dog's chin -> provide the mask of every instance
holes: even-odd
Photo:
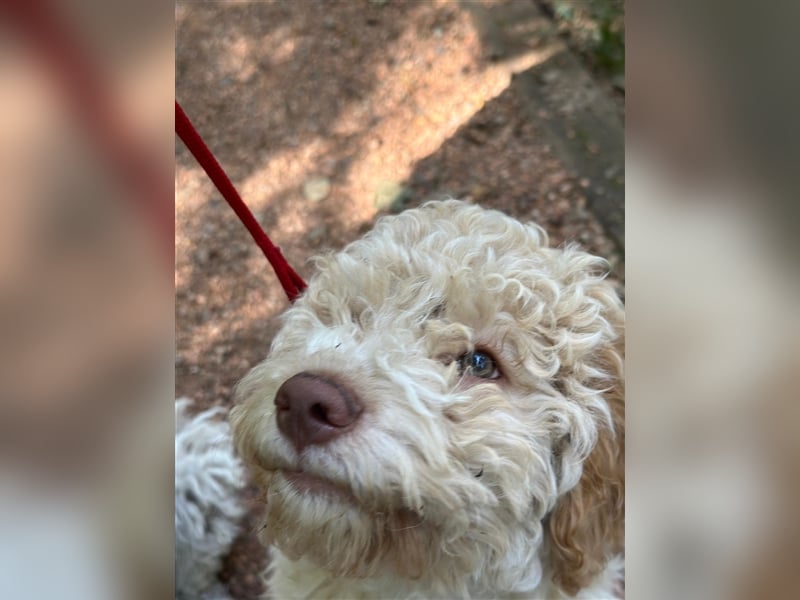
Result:
[[[368,506],[359,501],[351,489],[307,472],[280,470],[271,474],[268,490],[263,541],[275,545],[290,559],[306,558],[336,575],[363,578],[383,571],[415,579],[421,577],[440,556],[434,556],[434,550],[440,547],[437,529],[424,521],[422,517],[407,509],[384,510],[371,501]]]

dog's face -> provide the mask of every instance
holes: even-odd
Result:
[[[569,591],[579,590],[621,543],[624,445],[621,381],[623,311],[612,287],[602,279],[603,261],[574,249],[548,249],[544,232],[497,213],[449,200],[381,220],[373,231],[338,254],[322,258],[306,293],[288,311],[268,357],[241,382],[232,419],[239,452],[256,467],[267,497],[265,535],[292,559],[304,556],[337,574],[363,577],[382,571],[409,578],[426,578],[449,589],[471,579],[495,590],[533,590],[545,571]]]

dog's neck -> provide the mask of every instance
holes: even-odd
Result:
[[[589,599],[603,598],[611,600],[618,597],[620,582],[622,578],[623,562],[621,557],[614,558],[591,585],[572,596],[567,595],[554,585],[551,579],[545,576],[536,588],[527,592],[504,592],[500,590],[471,590],[468,584],[461,590],[433,590],[424,582],[404,579],[388,575],[382,575],[360,579],[334,576],[329,572],[304,559],[293,561],[284,556],[280,551],[272,546],[270,566],[268,570],[268,597],[277,599],[288,598],[348,599],[361,600],[380,598],[391,598],[417,600],[439,597],[453,598],[486,597],[487,593],[494,598],[514,599],[533,598],[546,600]]]

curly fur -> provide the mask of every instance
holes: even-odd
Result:
[[[224,600],[230,597],[217,578],[222,561],[239,531],[239,522],[246,510],[240,496],[245,480],[243,467],[235,455],[228,423],[218,418],[225,413],[221,408],[210,409],[191,417],[188,411],[190,400],[183,398],[176,401],[175,470],[175,576],[176,598],[180,600]]]
[[[604,279],[604,261],[572,247],[549,249],[544,231],[495,212],[453,200],[433,203],[379,221],[374,230],[342,251],[317,259],[317,272],[304,295],[287,312],[267,358],[241,381],[231,419],[239,453],[253,464],[266,494],[265,541],[275,546],[269,585],[274,597],[418,597],[612,597],[620,587],[624,494],[623,308],[611,285]],[[354,429],[327,444],[310,446],[299,454],[277,429],[273,399],[280,384],[301,371],[324,372],[346,382],[360,397],[365,409]],[[460,371],[457,358],[477,348],[493,353],[502,377],[484,380]],[[286,476],[299,470],[329,483],[323,492],[302,492]]]

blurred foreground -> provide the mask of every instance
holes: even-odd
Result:
[[[631,598],[691,599],[696,598],[796,598],[800,592],[797,513],[800,424],[797,396],[800,351],[796,239],[797,120],[785,100],[798,92],[783,86],[787,66],[785,15],[740,3],[685,3],[629,3],[627,7],[627,132],[626,136],[627,324],[627,592]]]
[[[104,598],[169,598],[172,594],[173,293],[172,289],[173,11],[167,6],[159,12],[119,2],[64,3],[36,1],[0,3],[0,179],[3,183],[0,224],[0,547],[0,597],[90,600]]]

